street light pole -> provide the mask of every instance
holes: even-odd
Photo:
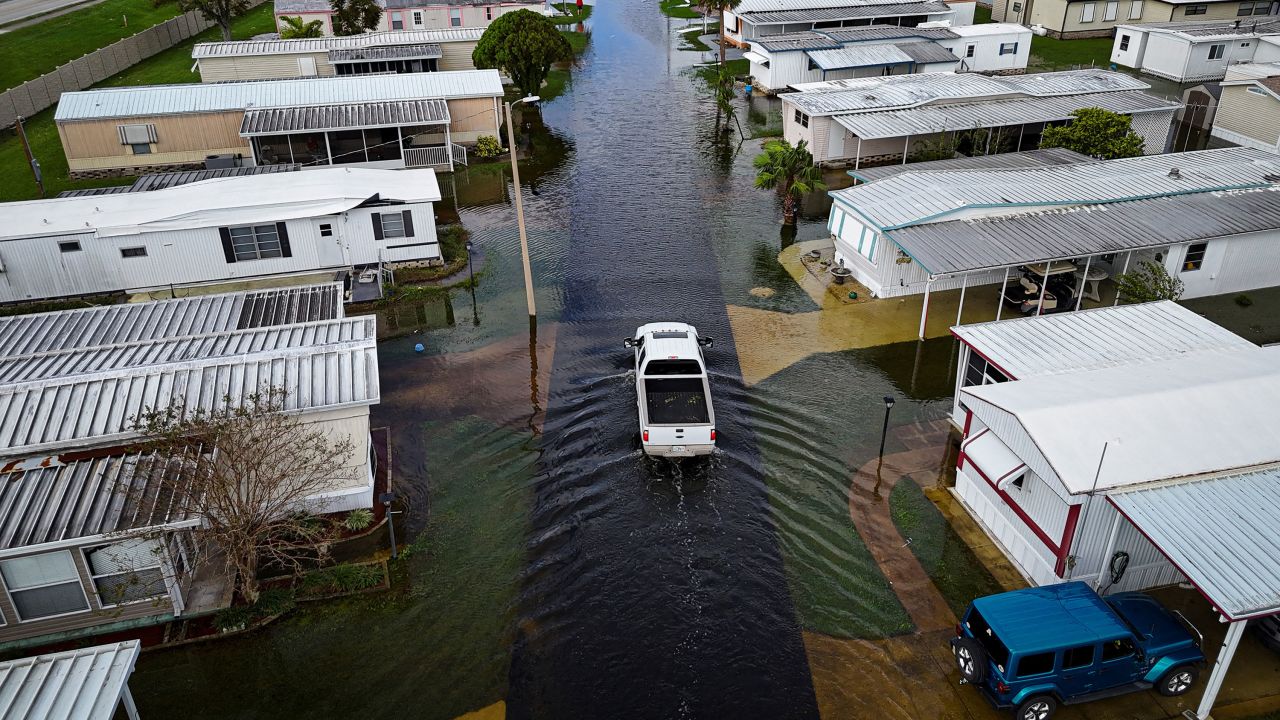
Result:
[[[514,196],[522,258],[528,313],[532,324],[537,316],[527,237],[524,217],[516,150],[516,142],[513,129],[512,114],[512,106],[521,102],[537,102],[540,98],[536,96],[529,96],[513,103],[509,102],[505,103],[505,117],[510,149]]]
[[[890,412],[895,403],[894,397],[886,396],[883,398],[886,410],[883,424],[882,435],[879,452],[879,458],[882,462],[884,453],[890,414]]]
[[[391,555],[391,559],[396,559],[398,555],[394,524],[394,513],[391,509],[391,504],[395,499],[395,494],[389,491],[380,494],[380,500],[384,506],[385,513],[390,535]]]

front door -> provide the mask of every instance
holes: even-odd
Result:
[[[1125,637],[1102,642],[1094,690],[1103,690],[1132,683],[1142,676],[1136,645],[1131,637]]]
[[[318,265],[322,267],[338,267],[351,266],[351,262],[348,250],[345,245],[342,229],[342,216],[326,216],[313,220],[316,240],[317,256]]]

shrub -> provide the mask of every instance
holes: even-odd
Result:
[[[287,612],[296,606],[293,590],[286,588],[276,588],[261,591],[257,602],[252,605],[233,606],[219,610],[213,618],[214,625],[221,632],[230,632],[243,629],[260,620]]]
[[[1171,276],[1161,263],[1143,260],[1137,269],[1121,275],[1116,278],[1118,293],[1122,303],[1138,303],[1162,300],[1176,300],[1180,298],[1184,288],[1181,280]]]
[[[302,590],[306,595],[319,596],[341,593],[352,593],[378,586],[385,579],[380,565],[368,564],[342,564],[309,573],[302,580]]]
[[[491,159],[498,156],[501,152],[501,145],[497,138],[493,136],[486,135],[478,137],[475,149],[475,153],[477,157],[484,159]]]
[[[1234,302],[1241,307],[1250,307],[1254,302],[1251,297],[1246,294],[1241,294],[1234,297]]]
[[[343,522],[344,527],[350,531],[357,532],[366,529],[372,525],[374,518],[372,511],[366,508],[359,508],[350,512],[346,517]]]

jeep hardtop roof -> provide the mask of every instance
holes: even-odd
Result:
[[[1132,632],[1114,610],[1084,582],[1071,582],[1055,585],[1022,589],[975,599],[973,605],[1011,653],[1023,654],[1048,651],[1112,639]]]

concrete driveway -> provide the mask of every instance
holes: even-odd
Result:
[[[73,8],[100,2],[101,0],[36,0],[0,0],[0,33],[15,29],[14,27],[3,27],[22,20],[50,14],[59,14]]]

